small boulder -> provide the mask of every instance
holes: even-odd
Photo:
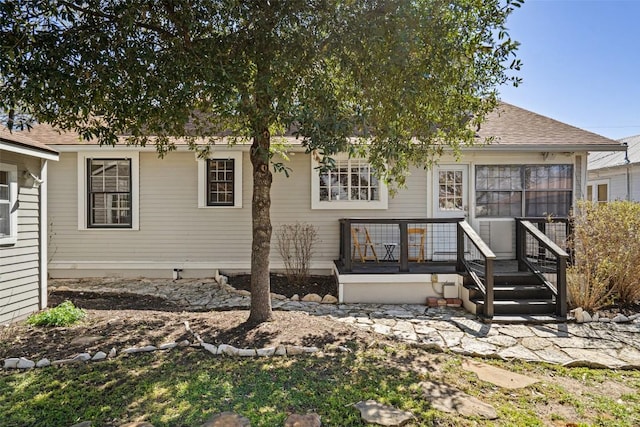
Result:
[[[269,357],[274,355],[275,353],[276,348],[274,347],[269,347],[265,348],[257,349],[256,352],[257,355],[263,357]]]
[[[18,362],[16,368],[19,369],[30,369],[35,367],[35,362],[32,361],[28,359],[21,357]]]
[[[115,347],[113,347],[109,352],[107,356],[108,358],[112,358],[116,356],[117,355],[117,351]]]
[[[87,361],[91,359],[91,355],[88,353],[80,353],[73,358],[73,360],[81,362],[83,362]]]
[[[318,294],[312,293],[304,296],[302,299],[303,302],[315,302],[320,303],[322,300],[322,296],[321,298]]]
[[[18,358],[8,358],[4,360],[4,369],[8,369],[17,368],[18,362],[21,360]]]
[[[278,345],[275,350],[274,354],[277,356],[286,356],[287,354],[287,350],[285,346],[283,345]]]
[[[290,356],[293,355],[299,355],[304,353],[305,352],[304,347],[296,346],[287,346],[286,349],[286,354]]]
[[[409,412],[397,409],[391,406],[383,405],[373,400],[359,401],[354,406],[360,411],[362,419],[369,423],[385,426],[402,426],[406,424],[415,417],[413,414]]]
[[[107,354],[105,352],[99,351],[94,354],[94,356],[90,359],[93,361],[98,361],[103,360],[107,358]]]
[[[335,296],[328,294],[322,298],[321,303],[326,304],[335,304],[339,301],[338,300]]]
[[[217,354],[224,354],[234,356],[238,355],[239,350],[236,348],[230,345],[224,344],[218,345],[218,349]]]
[[[584,323],[588,323],[593,321],[592,317],[588,312],[584,311],[583,314],[583,321]]]
[[[290,299],[292,301],[299,301],[300,299],[299,295],[298,294],[294,294]]]
[[[46,358],[43,358],[36,362],[36,366],[37,368],[41,368],[46,367],[51,365],[51,364],[50,360]]]
[[[629,318],[626,316],[622,314],[617,314],[617,315],[613,317],[614,318],[610,320],[613,322],[618,323],[624,323],[629,322]]]
[[[243,357],[255,357],[257,354],[255,349],[238,349],[238,351],[237,355]]]
[[[201,345],[205,350],[213,354],[213,355],[217,355],[218,353],[218,348],[214,345],[209,343],[203,342]]]

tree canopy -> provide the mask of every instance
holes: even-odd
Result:
[[[226,135],[252,140],[251,159],[254,169],[252,274],[257,278],[252,293],[252,318],[259,321],[268,319],[268,258],[271,227],[269,218],[272,150],[271,136],[292,130],[309,151],[318,150],[325,160],[339,151],[366,156],[382,178],[402,185],[409,164],[428,166],[447,146],[455,150],[474,141],[474,129],[497,103],[497,85],[518,79],[509,73],[521,65],[514,55],[518,44],[507,35],[506,18],[523,0],[161,0],[19,0],[0,3],[0,107],[6,111],[16,110],[63,129],[76,131],[86,138],[98,138],[101,143],[117,144],[119,135],[126,135],[129,143],[146,144],[153,140],[161,154],[174,148],[172,137],[186,137],[194,149],[202,149],[200,136],[215,144],[217,136]]]

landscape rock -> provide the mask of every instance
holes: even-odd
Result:
[[[269,347],[265,348],[257,349],[256,352],[257,355],[263,357],[269,357],[274,355],[275,353],[276,348],[274,347]]]
[[[30,369],[35,367],[35,362],[32,361],[28,359],[21,357],[18,362],[16,366],[17,369]]]
[[[584,311],[583,314],[583,321],[584,323],[588,323],[592,321],[592,317],[588,312]]]
[[[362,419],[369,423],[385,426],[402,426],[406,424],[414,418],[413,414],[409,412],[397,409],[391,406],[383,405],[373,400],[359,401],[354,406],[360,411]]]
[[[236,348],[230,345],[224,344],[218,345],[218,349],[217,354],[224,354],[234,356],[238,355],[239,350]]]
[[[257,354],[255,349],[239,349],[237,355],[243,357],[255,357]]]
[[[312,293],[304,296],[301,300],[304,302],[315,302],[320,303],[322,300],[322,296],[321,298],[318,294]]]
[[[303,347],[297,346],[286,346],[286,354],[290,356],[293,355],[299,355],[304,353],[305,351]]]
[[[107,356],[108,358],[112,358],[116,356],[117,355],[117,351],[115,347],[113,347],[109,352]]]
[[[488,382],[503,388],[514,389],[524,388],[530,385],[537,383],[538,379],[516,373],[500,368],[492,366],[487,364],[465,359],[462,363],[462,367],[464,370],[472,372],[476,374],[480,380]]]
[[[86,361],[91,360],[91,355],[88,353],[80,353],[73,358],[73,360],[81,362],[85,362]]]
[[[429,382],[423,382],[421,384],[426,398],[431,404],[434,409],[444,412],[451,413],[457,413],[464,417],[478,417],[491,420],[496,419],[498,416],[496,411],[492,406],[485,403],[474,397],[447,385]]]
[[[124,350],[123,353],[128,354],[138,353],[143,352],[151,352],[157,350],[157,347],[150,345],[142,347],[135,347],[129,348]]]
[[[287,351],[285,346],[283,345],[278,345],[275,350],[274,354],[277,356],[285,356],[287,355]]]
[[[321,418],[318,414],[314,413],[311,413],[303,415],[297,414],[292,414],[288,416],[284,423],[284,427],[321,427]]]
[[[328,294],[322,298],[321,303],[326,304],[334,304],[338,302],[338,300],[335,296]]]
[[[13,369],[17,368],[18,363],[20,360],[20,358],[8,358],[4,360],[4,369]]]
[[[610,320],[613,322],[618,323],[624,323],[629,322],[629,318],[626,316],[622,314],[618,314]]]
[[[218,348],[214,345],[209,343],[203,342],[201,345],[205,350],[215,355],[219,354],[218,353]]]
[[[69,359],[61,359],[52,361],[51,364],[53,366],[63,365],[67,364],[78,363],[78,360],[76,360],[71,358]]]
[[[215,415],[203,423],[200,427],[250,427],[250,421],[246,418],[240,415],[230,412],[224,412],[219,414]]]
[[[271,298],[277,300],[286,300],[286,296],[282,295],[283,294],[271,293]]]
[[[298,294],[294,294],[290,299],[292,301],[299,301],[300,299],[299,295]]]
[[[37,368],[41,368],[46,367],[51,365],[51,364],[50,360],[46,358],[43,358],[36,362],[36,366]]]
[[[244,290],[236,290],[235,293],[241,296],[251,296],[251,295],[250,291]]]
[[[183,340],[177,343],[178,348],[179,347],[183,347],[182,348],[190,346],[190,341],[188,340]]]
[[[175,342],[170,342],[159,345],[158,348],[160,350],[167,350],[175,348],[177,345],[177,343]]]
[[[69,427],[92,427],[93,425],[91,421],[84,421],[79,423],[78,423],[71,426]]]
[[[577,323],[582,323],[584,322],[583,309],[580,307],[577,308],[571,311]]]
[[[93,361],[98,361],[106,359],[107,355],[107,354],[101,351],[97,351],[91,359]]]

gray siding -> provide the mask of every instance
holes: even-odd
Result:
[[[17,243],[13,245],[0,247],[0,324],[6,323],[16,320],[40,309],[40,285],[39,268],[40,264],[39,247],[39,232],[40,228],[39,219],[39,208],[40,204],[39,189],[24,187],[20,178],[25,170],[39,171],[41,160],[0,151],[2,163],[16,164],[18,168],[18,184],[19,188],[18,199],[19,204],[18,217],[18,230]]]
[[[251,195],[252,188],[251,167],[247,152],[243,156],[243,177],[242,208],[198,208],[198,169],[194,154],[190,152],[174,152],[160,160],[155,152],[143,151],[140,155],[140,185],[139,230],[112,230],[78,229],[78,178],[76,153],[62,153],[59,161],[49,165],[49,222],[51,226],[49,245],[51,277],[79,277],[97,275],[124,276],[171,277],[172,268],[183,268],[183,277],[211,275],[214,269],[226,271],[248,270],[250,266],[251,244]],[[293,170],[289,178],[281,174],[274,175],[271,215],[274,234],[272,241],[271,264],[276,270],[283,265],[277,250],[276,235],[281,225],[299,221],[314,224],[319,231],[319,240],[311,266],[328,272],[332,261],[339,256],[339,219],[347,217],[410,218],[433,216],[432,206],[434,198],[432,172],[415,167],[407,179],[407,188],[398,191],[394,197],[389,196],[388,210],[327,210],[311,209],[311,162],[308,154],[294,153],[288,166]],[[474,208],[473,172],[475,164],[514,163],[520,165],[535,158],[535,163],[575,163],[575,155],[565,154],[552,156],[548,159],[540,153],[484,153],[479,151],[464,156],[469,168],[469,209],[473,216]],[[515,236],[513,221],[485,219],[478,221],[472,216],[469,220],[489,242],[495,243],[501,257],[513,257]],[[577,177],[575,184],[580,188],[585,181]],[[575,167],[576,174],[580,174],[580,167]],[[453,159],[442,159],[442,164]]]
[[[636,164],[626,166],[622,166],[588,171],[588,180],[589,184],[596,182],[606,181],[609,185],[609,200],[625,200],[627,197],[627,179],[629,188],[629,198],[633,201],[640,201],[640,165]]]

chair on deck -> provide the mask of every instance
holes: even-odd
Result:
[[[367,227],[351,227],[351,235],[353,247],[352,250],[352,259],[355,258],[356,250],[362,263],[369,259],[368,252],[369,247],[372,253],[373,258],[377,262],[379,262],[375,249],[374,245],[371,239]],[[362,246],[364,246],[364,250],[363,252]]]
[[[426,236],[427,232],[426,228],[408,228],[408,234],[409,261],[424,262],[425,260],[425,252]],[[416,248],[417,256],[413,257],[411,255],[411,248]]]

